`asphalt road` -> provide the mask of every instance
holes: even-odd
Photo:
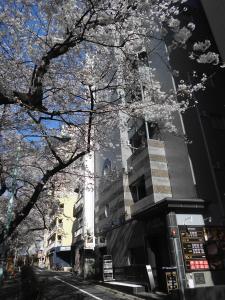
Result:
[[[44,300],[107,300],[111,300],[115,299],[119,300],[126,299],[130,300],[137,299],[141,299],[131,295],[125,294],[92,282],[84,281],[79,281],[69,273],[59,272],[53,272],[44,270],[40,270],[36,269],[35,272],[37,276],[38,284],[41,291],[41,296],[37,299]],[[0,290],[0,299],[7,300],[25,300],[22,296],[20,277],[16,279],[18,280],[6,282],[4,286]],[[28,300],[34,300],[29,298],[28,298]]]

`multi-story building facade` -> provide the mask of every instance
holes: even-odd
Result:
[[[72,230],[73,234],[72,245],[72,251],[73,269],[76,274],[85,278],[93,276],[94,270],[94,249],[95,245],[94,232],[94,170],[94,158],[92,153],[83,157],[83,166],[80,183],[75,189],[78,196],[73,208],[73,215],[75,219]]]
[[[107,140],[115,147],[100,150],[95,156],[95,173],[97,177],[95,195],[95,218],[96,252],[99,258],[106,253],[112,255],[114,268],[123,267],[128,271],[140,265],[150,265],[155,283],[151,286],[165,291],[170,288],[166,279],[166,270],[173,270],[178,284],[181,299],[200,299],[210,295],[211,299],[216,299],[225,293],[224,284],[224,274],[225,266],[223,262],[224,250],[224,183],[224,142],[222,138],[224,127],[224,87],[223,80],[224,70],[219,68],[211,79],[213,83],[202,95],[197,94],[199,103],[182,115],[178,113],[174,115],[174,121],[178,131],[175,135],[159,129],[155,123],[145,117],[138,120],[130,119],[127,123],[127,130],[122,126],[112,130]],[[220,17],[225,8],[223,4],[216,3],[214,7],[219,5],[220,9],[219,17],[216,23],[212,2],[202,0],[204,11],[199,1],[188,1],[188,16],[183,15],[183,20],[191,16],[200,28],[192,38],[198,40],[215,37],[214,49],[222,49],[221,56],[224,61],[224,50],[220,23],[224,24]],[[162,83],[165,90],[176,89],[175,82],[162,60],[157,56],[151,56],[152,67],[156,69],[156,78]],[[175,69],[181,69],[181,74],[187,80],[187,73],[192,71],[197,66],[184,59],[185,50],[176,50],[171,57],[171,63]],[[143,61],[139,61],[139,72],[146,72],[148,65],[148,60],[143,67]],[[165,47],[161,45],[161,57],[168,59]],[[204,66],[196,71],[207,71],[216,70],[209,66]],[[213,96],[219,99],[217,103],[211,101]],[[148,47],[144,56],[149,57],[150,53]],[[191,143],[186,144],[185,135]],[[142,101],[149,101],[144,98],[142,92]],[[211,27],[211,31],[207,20],[208,18]]]
[[[68,193],[65,195],[59,197],[59,207],[57,211],[53,213],[50,217],[51,219],[48,231],[45,234],[45,245],[46,261],[46,265],[50,268],[63,267],[61,268],[65,270],[70,269],[72,265],[71,256],[72,232],[73,225],[74,221],[73,212],[74,203],[76,202],[77,198],[77,193]]]

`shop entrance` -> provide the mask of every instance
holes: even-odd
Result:
[[[162,291],[166,291],[165,273],[164,268],[170,266],[169,253],[166,234],[161,232],[160,234],[151,235],[147,237],[146,241],[146,245],[147,249],[146,248],[148,264],[151,265],[152,270],[155,282],[155,284],[156,288]]]

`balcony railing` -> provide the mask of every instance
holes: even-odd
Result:
[[[80,228],[74,231],[73,234],[73,244],[78,243],[76,242],[84,241],[83,228],[84,227],[80,227]]]
[[[83,198],[81,198],[75,203],[74,207],[77,208],[79,206],[81,205],[79,204],[83,204]]]
[[[77,220],[74,222],[73,229],[74,232],[81,228],[83,226],[83,222],[81,220]]]
[[[55,240],[51,242],[51,244],[50,242],[46,248],[45,246],[45,252],[47,252],[53,248],[57,247],[62,245],[62,241],[57,240],[59,241],[57,241]]]
[[[82,212],[83,208],[83,202],[84,201],[80,200],[74,205],[73,212],[73,216],[75,217]]]
[[[62,229],[63,227],[63,223],[58,223],[57,227],[58,229]]]
[[[58,232],[60,232],[61,233],[63,229],[63,223],[59,223],[61,224],[55,225],[56,226],[52,228],[49,232],[48,240],[53,234],[54,234]]]

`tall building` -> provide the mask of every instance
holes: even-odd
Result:
[[[191,107],[182,115],[174,114],[175,124],[178,130],[176,135],[160,130],[157,125],[148,118],[127,120],[127,129],[116,127],[108,137],[108,141],[112,146],[95,153],[95,172],[97,176],[95,183],[95,234],[96,238],[97,270],[101,273],[101,257],[105,254],[111,254],[116,276],[118,271],[123,279],[141,281],[138,266],[150,265],[154,282],[151,286],[166,292],[176,288],[182,299],[199,299],[207,296],[211,299],[222,299],[225,292],[225,268],[224,259],[225,255],[224,202],[224,132],[224,70],[217,67],[197,64],[186,58],[192,44],[188,44],[186,49],[174,51],[170,58],[171,65],[180,72],[180,76],[187,80],[196,67],[198,72],[207,72],[209,76],[207,90],[194,96],[198,104]],[[188,11],[181,16],[181,22],[196,22],[196,30],[190,42],[208,39],[212,40],[212,50],[219,49],[222,61],[224,61],[224,40],[221,29],[224,25],[222,18],[225,8],[222,2],[213,5],[212,1],[202,0],[203,8],[200,1],[187,1]],[[176,81],[171,76],[162,59],[168,60],[168,54],[165,49],[165,45],[160,45],[161,56],[151,55],[151,48],[136,55],[139,72],[147,74],[149,62],[146,58],[144,65],[142,57],[151,58],[151,66],[156,68],[156,77],[163,85],[164,90],[176,89]],[[167,274],[175,275],[171,283]],[[142,90],[142,101],[147,101]],[[219,7],[218,20],[215,17]],[[189,143],[183,138],[187,135]]]
[[[52,269],[58,267],[60,267],[65,270],[70,270],[72,266],[71,255],[72,234],[72,230],[74,221],[73,212],[74,203],[76,202],[77,198],[77,193],[68,193],[65,195],[59,197],[59,207],[57,211],[53,213],[50,217],[51,221],[50,220],[49,230],[45,234],[44,241],[45,239],[45,247],[44,249],[46,257],[46,266]]]
[[[75,219],[73,225],[72,231],[73,235],[72,244],[72,252],[73,270],[78,276],[82,276],[86,278],[93,276],[94,270],[94,249],[95,245],[94,230],[94,178],[93,180],[94,172],[94,161],[93,152],[83,158],[83,167],[81,177],[79,184],[75,189],[78,195],[78,196],[73,208],[73,215]]]
[[[191,20],[196,24],[196,28],[191,39],[190,43],[188,43],[187,49],[178,49],[171,54],[171,65],[180,72],[180,77],[187,78],[191,83],[195,80],[192,75],[194,69],[197,75],[202,73],[206,73],[208,77],[206,84],[206,91],[195,93],[194,101],[197,101],[183,116],[184,125],[187,138],[192,142],[188,144],[188,150],[191,157],[195,176],[195,185],[198,195],[208,203],[207,208],[207,215],[218,224],[224,224],[225,201],[224,196],[225,191],[223,182],[225,174],[224,165],[224,150],[225,146],[223,137],[225,112],[224,107],[224,91],[225,93],[224,85],[225,71],[222,67],[206,64],[198,64],[188,58],[187,52],[191,52],[191,48],[194,43],[199,41],[201,42],[210,41],[211,45],[205,52],[215,52],[219,54],[221,63],[224,63],[225,53],[224,40],[222,30],[225,25],[222,15],[225,11],[225,7],[223,3],[219,1],[215,3],[211,1],[206,0],[198,1],[188,1],[189,6],[188,13],[184,16],[187,20]]]

